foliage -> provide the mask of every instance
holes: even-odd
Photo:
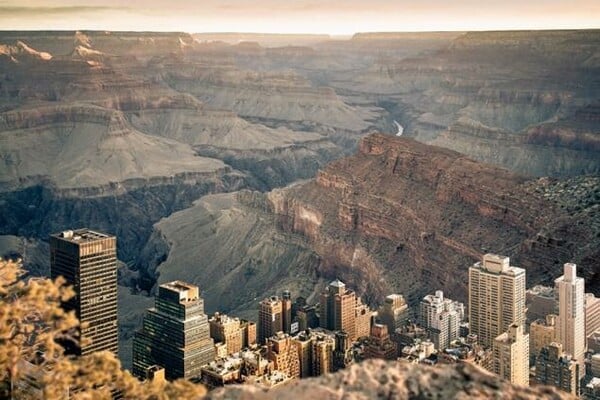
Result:
[[[75,400],[111,399],[111,392],[120,392],[125,399],[157,400],[177,398],[182,399],[201,398],[206,392],[205,387],[183,380],[171,382],[157,380],[140,382],[127,371],[122,370],[119,360],[111,352],[98,352],[87,356],[77,357],[66,356],[58,340],[76,340],[79,323],[73,313],[64,313],[59,304],[74,295],[74,290],[63,285],[64,281],[60,278],[53,282],[48,279],[25,279],[20,262],[0,261],[0,381],[4,383],[0,389],[0,398],[8,397],[11,392],[14,398],[42,397],[49,400],[65,398],[67,393]],[[28,391],[23,391],[19,382],[30,381],[32,376],[41,393],[33,395]]]

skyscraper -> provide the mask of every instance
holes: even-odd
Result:
[[[544,347],[540,351],[536,360],[536,371],[535,378],[537,383],[547,385],[551,385],[576,396],[579,394],[579,381],[578,377],[579,373],[579,366],[568,354],[564,353],[562,344],[554,342]]]
[[[227,354],[232,354],[241,351],[243,347],[243,333],[242,324],[239,318],[233,318],[223,314],[216,313],[209,319],[210,333],[211,338],[217,343],[221,343],[226,344]]]
[[[387,326],[390,334],[394,333],[396,329],[400,328],[404,325],[408,318],[408,305],[402,295],[398,294],[391,294],[386,297],[383,304],[378,311],[378,317],[379,321]]]
[[[371,329],[371,334],[366,341],[364,348],[364,359],[372,358],[376,358],[392,360],[396,359],[398,356],[396,343],[391,340],[388,332],[387,325],[381,324],[374,324]]]
[[[356,340],[356,313],[357,301],[354,291],[347,289],[344,283],[337,279],[330,283],[327,290],[322,293],[320,301],[320,324],[322,328],[333,330],[337,330],[346,332],[351,340]]]
[[[464,308],[463,304],[449,299],[445,299],[442,291],[436,291],[434,295],[428,295],[421,301],[419,311],[420,325],[427,329],[436,349],[441,350],[446,349],[452,341],[459,337],[459,326],[464,317]]]
[[[333,371],[333,361],[335,346],[335,337],[332,333],[318,329],[312,330],[308,329],[299,333],[293,338],[293,342],[296,347],[299,356],[300,368],[300,377],[319,376]]]
[[[525,270],[521,268],[510,266],[508,257],[504,257],[492,254],[485,254],[482,262],[478,262],[469,268],[469,315],[470,333],[478,335],[478,342],[485,347],[491,348],[496,337],[508,330],[509,326],[513,324],[522,325],[525,321]]]
[[[284,290],[282,297],[282,319],[283,331],[289,334],[291,333],[292,313],[292,305],[291,292],[288,290]]]
[[[518,385],[529,386],[529,335],[523,333],[523,325],[511,324],[506,332],[496,337],[493,343],[493,369],[496,374],[514,384]]]
[[[536,285],[526,291],[527,322],[530,323],[539,319],[545,319],[546,315],[558,313],[558,305],[556,299],[555,287]]]
[[[362,303],[361,299],[357,297],[356,299],[355,312],[355,325],[354,334],[356,339],[369,337],[371,330],[371,325],[373,317],[373,313],[368,306]]]
[[[207,315],[204,312],[204,303],[200,295],[198,287],[181,281],[174,281],[160,285],[154,308],[150,308],[144,318],[142,329],[135,334],[133,342],[133,364],[132,373],[139,378],[145,378],[147,369],[155,364],[165,368],[165,374],[168,379],[187,378],[199,378],[202,366],[214,361],[215,355],[214,341],[210,336],[210,329]]]
[[[79,355],[85,355],[93,352],[106,350],[118,354],[117,297],[116,237],[87,229],[77,229],[50,235],[51,278],[55,279],[59,276],[65,277],[67,285],[73,286],[76,295],[62,305],[67,310],[74,310],[77,317],[84,327],[80,329],[80,338],[79,343],[65,343],[67,352]]]
[[[539,319],[531,323],[529,332],[530,336],[530,361],[535,361],[541,349],[556,341],[556,320],[557,316],[552,314],[548,314],[545,319]]]
[[[267,338],[267,359],[273,362],[276,370],[283,372],[290,378],[300,378],[300,363],[299,356],[296,345],[293,340],[289,335],[279,331],[277,334],[271,337]]]
[[[595,296],[593,293],[585,293],[585,306],[586,326],[585,333],[586,337],[590,336],[591,334],[600,329],[600,298]]]
[[[585,296],[584,292],[585,286],[584,279],[576,276],[576,265],[571,263],[566,263],[564,266],[564,274],[555,280],[555,284],[558,295],[559,309],[559,313],[556,325],[556,337],[558,342],[562,344],[565,352],[573,357],[579,365],[580,378],[585,372],[584,356],[586,344],[585,341]]]
[[[259,305],[258,332],[259,340],[259,344],[265,344],[267,339],[277,334],[278,332],[283,331],[283,301],[277,296],[272,296],[261,301]]]

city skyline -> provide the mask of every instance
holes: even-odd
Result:
[[[482,4],[469,0],[463,0],[450,4],[437,0],[430,0],[418,3],[405,1],[395,2],[380,0],[369,2],[354,0],[342,2],[338,0],[315,2],[311,0],[287,1],[262,0],[258,2],[235,0],[224,2],[211,0],[200,3],[187,0],[178,0],[167,2],[163,0],[142,1],[129,1],[126,6],[117,0],[76,2],[68,0],[18,2],[14,0],[0,1],[0,25],[5,30],[100,30],[214,32],[242,32],[351,35],[358,32],[392,31],[413,32],[434,31],[572,29],[600,28],[600,5],[596,2],[585,0],[569,2],[563,0],[518,2],[514,0]]]

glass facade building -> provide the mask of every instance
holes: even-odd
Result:
[[[202,367],[215,359],[215,351],[214,342],[210,335],[210,328],[207,316],[204,311],[204,303],[197,286],[179,281],[174,281],[159,286],[158,294],[155,300],[155,307],[148,310],[147,314],[144,318],[142,329],[135,334],[133,342],[133,364],[132,373],[139,378],[145,378],[147,369],[155,365],[162,366],[165,370],[166,378],[171,380],[180,378],[193,379],[200,377]]]
[[[69,311],[74,310],[77,317],[81,321],[80,336],[77,343],[69,342],[63,343],[68,354],[85,355],[97,351],[110,351],[117,355],[118,350],[117,301],[117,274],[116,237],[86,229],[77,229],[50,235],[51,278],[55,279],[60,276],[64,277],[67,285],[71,285],[75,291],[75,296],[63,303],[63,308]]]

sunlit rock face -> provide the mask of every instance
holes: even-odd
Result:
[[[208,393],[208,398],[212,400],[223,399],[276,399],[285,398],[308,399],[320,398],[333,399],[405,399],[428,398],[451,399],[516,399],[523,400],[546,399],[571,399],[575,398],[568,394],[547,386],[525,387],[515,386],[469,364],[447,365],[434,367],[400,362],[387,362],[380,360],[369,360],[333,374],[298,381],[266,391],[251,385],[231,386]]]
[[[553,277],[559,275],[563,260],[578,260],[592,290],[598,290],[597,261],[597,248],[578,245],[589,240],[597,244],[599,210],[595,207],[598,179],[593,177],[563,181],[531,180],[503,169],[474,161],[456,152],[424,145],[412,140],[374,134],[362,140],[357,154],[331,163],[317,175],[316,180],[269,194],[272,211],[278,216],[283,230],[302,234],[322,258],[321,273],[340,276],[354,283],[359,291],[375,302],[383,293],[402,292],[414,301],[433,287],[443,287],[457,298],[466,299],[466,268],[488,251],[509,255],[515,264],[526,268],[529,282],[550,282]],[[578,205],[566,206],[565,201],[576,193]]]
[[[144,256],[145,273],[165,282],[178,276],[206,287],[207,305],[252,315],[256,307],[255,299],[289,288],[298,294],[312,299],[324,283],[338,277],[372,304],[378,304],[386,293],[404,293],[411,303],[417,302],[434,287],[442,288],[453,298],[466,302],[467,268],[489,251],[511,257],[512,263],[527,269],[528,284],[550,283],[559,275],[565,260],[576,261],[590,291],[599,291],[598,260],[600,217],[597,201],[600,180],[594,176],[564,180],[527,178],[497,167],[475,161],[451,150],[425,145],[414,140],[373,133],[363,139],[356,154],[333,162],[319,172],[315,179],[266,193],[250,192],[204,197],[191,208],[175,214],[157,224]],[[246,289],[238,292],[239,284]]]

